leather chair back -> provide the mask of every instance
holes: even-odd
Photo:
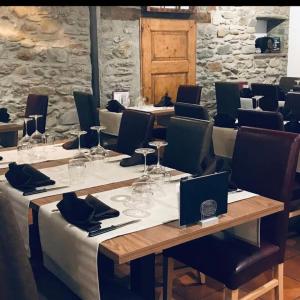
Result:
[[[168,144],[165,148],[163,159],[163,164],[166,166],[177,169],[184,172],[195,174],[199,174],[203,173],[205,166],[204,167],[205,162],[212,153],[212,135],[213,123],[208,121],[189,118],[175,117],[171,117],[169,125],[167,129],[167,134],[166,139]]]
[[[87,93],[75,91],[74,90],[73,94],[77,111],[81,130],[88,131],[89,131],[91,126],[98,126],[99,124],[99,114],[97,110],[96,104],[92,95]]]
[[[3,194],[0,194],[0,217],[1,221],[0,242],[0,299],[11,299],[34,300],[39,299],[30,263],[29,262],[22,237],[18,227],[16,219],[9,200],[5,198]]]
[[[176,100],[176,102],[181,102],[193,104],[198,104],[200,103],[202,87],[198,85],[180,85],[178,88]]]
[[[262,110],[271,111],[275,111],[278,109],[279,91],[279,87],[278,85],[268,84],[256,83],[252,83],[251,86],[252,92],[254,96],[264,96],[264,97],[260,99],[259,103],[260,107]]]
[[[283,202],[285,206],[284,211],[263,218],[261,222],[261,241],[265,240],[279,246],[281,253],[281,263],[284,259],[284,251],[286,238],[288,230],[288,225],[289,203],[292,198],[293,187],[300,146],[300,138],[297,134],[280,131],[247,127],[241,127],[238,131],[232,161],[232,179],[239,188],[267,197]]]
[[[283,118],[282,114],[278,112],[264,111],[250,110],[242,109],[238,109],[238,122],[239,126],[245,126],[263,128],[277,130],[284,130]]]
[[[125,154],[132,155],[137,148],[144,147],[149,147],[148,143],[151,139],[154,122],[154,116],[152,113],[130,109],[127,109],[123,111],[121,120],[120,125],[117,144],[117,151]]]
[[[25,117],[29,117],[31,115],[41,115],[44,117],[38,118],[37,123],[38,131],[42,133],[46,132],[45,131],[47,114],[48,104],[48,97],[47,95],[43,95],[29,94],[27,100],[27,102],[25,112]],[[27,122],[27,132],[30,136],[35,130],[35,120],[31,120]],[[25,134],[25,125],[23,131],[23,137]]]
[[[287,94],[287,98],[284,105],[284,111],[288,120],[295,120],[300,121],[300,92],[290,92]]]
[[[203,107],[197,104],[193,104],[178,102],[177,101],[174,105],[175,116],[179,116],[192,118],[205,120],[209,120],[209,115],[206,109]]]
[[[216,96],[217,110],[217,114],[220,115],[228,115],[233,118],[237,118],[237,109],[241,107],[240,94],[240,86],[238,82],[216,82],[215,85]]]
[[[287,93],[293,90],[294,85],[296,85],[296,80],[300,80],[300,78],[298,77],[281,77],[279,83],[280,88],[286,93]]]

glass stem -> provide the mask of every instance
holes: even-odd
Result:
[[[99,129],[98,134],[98,147],[101,147],[101,145],[100,141],[101,137],[100,136],[101,132]]]
[[[146,155],[144,152],[144,175],[146,175]]]
[[[27,127],[27,120],[24,121],[25,129],[25,136],[28,136]]]
[[[80,138],[81,134],[79,134],[78,137],[78,151],[81,152],[81,147]]]
[[[36,131],[38,131],[37,122],[37,116],[35,119]]]
[[[160,167],[160,148],[161,147],[157,146],[157,167]]]

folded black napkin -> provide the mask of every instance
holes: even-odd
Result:
[[[214,116],[214,126],[220,127],[231,128],[235,128],[236,126],[235,122],[235,118],[227,114],[222,114],[222,113]]]
[[[70,223],[80,228],[89,232],[94,231],[101,228],[101,220],[102,220],[119,216],[119,211],[115,210],[96,198],[91,195],[87,195],[86,199],[78,198],[75,192],[63,193],[63,198],[57,205],[57,207],[61,213],[64,218]]]
[[[90,148],[96,146],[98,143],[98,139],[97,132],[94,130],[89,130],[88,129],[87,134],[81,135],[80,140],[81,149],[82,148]],[[74,138],[76,139],[65,142],[62,146],[64,149],[68,150],[73,149],[77,149],[78,147],[78,138]]]
[[[0,108],[0,122],[8,123],[10,120],[10,116],[7,112],[7,108]]]
[[[174,103],[170,100],[172,100],[171,97],[168,96],[168,93],[166,93],[161,99],[159,103],[153,105],[156,107],[169,107],[174,106]]]
[[[111,112],[114,112],[119,113],[126,109],[121,103],[114,99],[113,99],[109,101],[108,102],[106,106],[107,110]]]
[[[144,164],[144,158],[142,154],[134,153],[133,155],[128,158],[123,158],[120,162],[120,166],[125,167],[136,166],[134,165]],[[147,165],[157,164],[157,156],[154,154],[151,154],[147,155]]]
[[[18,165],[14,162],[9,164],[9,169],[6,173],[5,176],[9,183],[15,188],[21,191],[26,192],[33,191],[37,187],[51,185],[55,184],[55,181],[50,179],[50,178],[35,168],[28,164],[22,164]]]

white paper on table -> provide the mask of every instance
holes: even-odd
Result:
[[[177,183],[167,183],[161,192],[156,191],[154,206],[149,209],[150,217],[142,218],[140,222],[128,225],[95,237],[88,237],[86,232],[66,222],[59,212],[52,212],[56,207],[57,202],[45,205],[40,208],[39,219],[39,228],[45,266],[59,278],[77,294],[81,298],[87,300],[100,299],[97,260],[99,243],[112,238],[122,235],[152,227],[171,221],[178,219]],[[131,187],[127,187],[99,193],[93,195],[108,205],[120,211],[119,217],[102,221],[102,228],[126,222],[135,219],[127,216],[122,213],[127,207],[121,202],[113,201],[111,198],[118,195],[130,195],[131,191]]]

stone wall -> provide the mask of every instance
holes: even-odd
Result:
[[[278,15],[289,16],[289,7],[270,7],[242,6],[238,7],[228,6],[217,6],[211,13],[211,24],[197,24],[197,83],[203,86],[202,97],[202,102],[210,111],[212,116],[215,112],[215,97],[214,82],[218,81],[233,80],[245,80],[251,82],[277,83],[281,77],[286,75],[287,63],[287,59],[286,55],[273,56],[255,55],[255,28],[257,15]],[[287,47],[288,31],[286,31],[284,41],[284,51]],[[284,29],[288,27],[288,20],[284,24],[276,26]]]
[[[112,92],[118,90],[126,90],[130,91],[130,99],[132,104],[140,92],[140,58],[139,29],[140,7],[126,8],[120,7],[102,6],[100,9],[100,29],[98,39],[100,52],[99,59],[100,68],[101,102],[101,106],[104,107],[108,100],[112,99]]]
[[[0,103],[0,107],[7,106],[12,120],[21,124],[25,110],[26,100],[29,93],[49,95],[49,102],[47,124],[47,131],[54,133],[58,137],[64,137],[72,126],[64,125],[64,113],[74,108],[73,90],[91,91],[91,80],[89,26],[89,14],[88,7],[62,7],[56,6],[28,7],[16,6],[6,7],[2,6],[0,10]]]

